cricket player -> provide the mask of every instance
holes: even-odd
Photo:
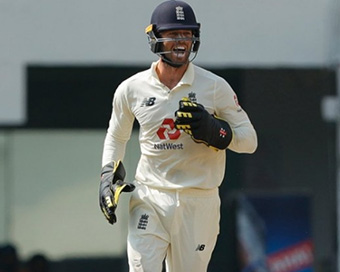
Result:
[[[226,149],[241,153],[253,153],[257,147],[257,136],[253,126],[244,110],[238,102],[236,94],[224,79],[192,63],[200,47],[200,25],[197,21],[193,9],[183,1],[168,0],[158,5],[152,13],[150,25],[145,28],[151,51],[160,57],[150,68],[134,75],[121,83],[114,94],[112,112],[104,144],[100,189],[100,206],[107,220],[112,224],[117,221],[115,212],[121,192],[131,192],[127,245],[130,272],[161,272],[164,259],[167,272],[206,272],[219,233],[220,203],[218,189],[224,177],[226,161]],[[134,183],[124,182],[125,172],[123,162],[127,141],[129,140],[135,118],[139,124],[139,138],[141,155],[136,171]]]

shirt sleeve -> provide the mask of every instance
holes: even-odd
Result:
[[[236,94],[231,87],[225,80],[221,78],[216,84],[215,100],[215,108],[216,110],[215,114],[219,117],[228,122],[233,132],[233,138],[228,148],[233,151],[239,153],[252,153],[256,151],[257,145],[257,135],[255,130],[246,112],[242,108],[239,103]]]
[[[123,82],[117,89],[114,95],[112,106],[112,112],[104,143],[103,153],[102,158],[102,166],[114,160],[114,161],[123,160],[124,158],[126,146],[127,143],[130,138],[133,125],[134,121],[134,116],[131,110],[128,99],[128,88],[127,84]]]

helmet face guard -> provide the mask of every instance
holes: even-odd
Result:
[[[199,46],[200,44],[200,39],[194,35],[190,38],[162,38],[157,36],[153,30],[147,32],[149,45],[150,45],[150,50],[154,53],[158,55],[162,60],[171,65],[175,67],[179,67],[188,62],[174,62],[167,58],[166,55],[172,53],[172,51],[165,51],[163,47],[163,43],[166,42],[175,42],[175,43],[183,41],[188,41],[192,42],[192,45],[190,49],[186,52],[189,53],[188,61],[190,62],[194,60],[197,55]],[[146,29],[150,28],[153,29],[153,25],[151,25]]]
[[[191,41],[192,45],[189,54],[188,61],[192,61],[196,57],[200,43],[200,24],[196,22],[195,14],[190,6],[186,3],[182,1],[168,0],[157,6],[152,15],[151,20],[151,24],[147,27],[145,31],[148,36],[148,41],[152,52],[156,54],[164,61],[170,65],[178,68],[186,63],[175,63],[165,56],[171,52],[163,50],[163,42],[168,41],[176,42],[185,41]],[[193,34],[193,38],[162,38],[160,33],[168,30],[191,30]]]

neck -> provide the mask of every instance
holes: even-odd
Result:
[[[183,76],[188,67],[189,63],[183,65],[179,67],[174,67],[170,65],[162,60],[160,60],[157,65],[156,70],[159,80],[171,90],[172,89],[176,86]]]

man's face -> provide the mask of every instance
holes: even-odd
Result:
[[[168,41],[164,41],[163,44],[163,51],[167,52],[169,52],[165,54],[167,58],[176,63],[186,63],[189,57],[192,45],[192,41],[193,35],[191,30],[171,30],[167,31],[161,32],[161,38],[171,39]]]

